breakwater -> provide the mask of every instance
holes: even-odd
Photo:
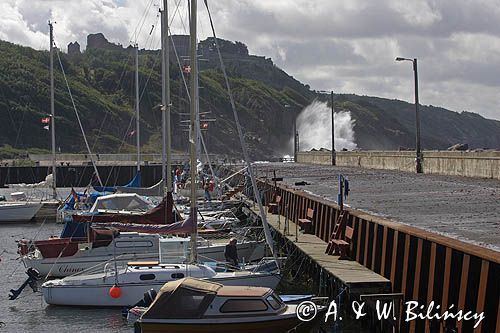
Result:
[[[484,151],[480,152],[458,151],[423,151],[423,172],[429,174],[436,174],[456,176],[474,177],[500,179],[500,151]],[[336,153],[336,165],[378,169],[406,171],[411,172],[415,172],[415,152],[409,151],[340,151]],[[302,151],[297,153],[297,162],[303,163],[322,164],[332,165],[332,155],[330,151]]]

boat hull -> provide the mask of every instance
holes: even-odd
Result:
[[[46,303],[53,305],[76,306],[113,307],[133,306],[144,297],[144,293],[152,289],[157,291],[166,283],[175,279],[150,282],[138,283],[128,283],[118,284],[122,292],[120,298],[112,298],[109,294],[109,290],[115,283],[114,277],[110,276],[99,284],[88,285],[83,284],[75,285],[51,285],[49,281],[42,286],[42,292]],[[279,274],[268,273],[256,274],[245,274],[221,273],[208,280],[220,283],[224,285],[239,286],[251,286],[266,287],[274,289],[278,284],[281,278]],[[197,274],[190,275],[188,276],[199,278],[204,277]]]
[[[6,203],[0,204],[0,223],[5,222],[24,222],[31,221],[39,210],[41,209],[43,203],[17,202],[13,202],[11,203]]]
[[[182,333],[186,332],[195,333],[208,333],[212,332],[225,333],[236,332],[240,333],[267,332],[282,333],[295,329],[294,332],[310,332],[311,328],[315,326],[318,321],[307,322],[303,322],[298,319],[294,312],[276,316],[246,317],[242,317],[219,319],[174,320],[164,320],[164,322],[147,322],[147,320],[141,320],[135,324],[135,332],[148,333],[166,332],[173,333]],[[321,318],[324,308],[318,313],[317,318]]]
[[[101,248],[95,249],[100,253],[96,255],[89,251],[78,251],[76,255],[67,257],[43,258],[38,258],[27,256],[21,258],[26,268],[30,267],[36,269],[41,275],[60,278],[82,272],[116,257],[119,257],[118,264],[125,264],[129,261],[143,260],[145,261],[158,260],[158,247],[153,247],[147,251],[136,251],[136,253],[122,252],[117,248],[114,254],[112,243],[108,250]],[[239,257],[246,262],[251,262],[259,260],[264,257],[265,247],[263,242],[253,242],[237,243]],[[224,255],[225,245],[212,245],[210,246],[203,246],[198,248],[198,254],[200,261],[210,261],[225,262]]]

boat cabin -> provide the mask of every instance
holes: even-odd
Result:
[[[155,300],[141,318],[142,322],[146,322],[150,320],[159,321],[173,319],[212,319],[253,315],[263,316],[280,314],[286,310],[286,305],[270,288],[239,286],[224,286],[218,283],[190,278],[184,278],[164,285],[160,290]]]

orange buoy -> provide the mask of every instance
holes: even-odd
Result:
[[[122,292],[121,288],[115,285],[113,285],[109,290],[109,294],[111,297],[116,299],[121,297],[122,293]]]

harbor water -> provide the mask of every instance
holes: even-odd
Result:
[[[44,302],[41,292],[33,292],[28,285],[16,300],[9,300],[8,297],[10,289],[18,289],[27,277],[25,273],[26,269],[19,259],[16,241],[23,238],[32,239],[45,239],[51,236],[59,236],[63,226],[52,221],[39,221],[27,223],[0,223],[0,332],[79,332],[83,331],[94,332],[133,332],[133,328],[122,316],[121,309],[115,308],[100,308],[49,306]],[[294,281],[286,276],[279,288],[280,293],[314,294],[314,290],[310,290],[307,285],[307,281],[302,281],[296,275]],[[370,332],[360,326],[361,324],[352,320],[344,320],[341,331],[332,323],[321,332]],[[12,189],[0,189],[0,195],[8,196]],[[60,191],[61,196],[68,194],[70,189],[65,189]]]

